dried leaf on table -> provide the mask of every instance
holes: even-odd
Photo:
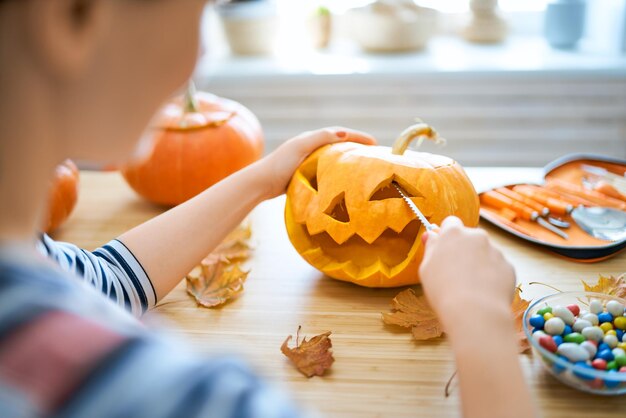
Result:
[[[595,292],[623,298],[626,298],[626,280],[624,274],[617,277],[611,276],[606,276],[600,275],[600,276],[596,284],[590,285],[584,281],[582,281],[585,291]]]
[[[194,297],[199,305],[210,308],[218,306],[239,295],[243,290],[243,284],[249,273],[240,269],[239,263],[231,264],[221,261],[214,263],[204,263],[192,270],[187,277],[187,292]]]
[[[308,377],[323,375],[326,370],[330,368],[334,361],[331,349],[332,343],[329,337],[331,332],[318,335],[307,341],[305,337],[299,344],[299,334],[301,327],[300,325],[297,331],[295,348],[289,348],[288,344],[292,337],[290,334],[281,346],[281,352],[291,360],[298,370]]]
[[[251,235],[250,225],[240,225],[226,237],[222,243],[186,276],[187,292],[193,297],[199,305],[210,308],[221,305],[230,299],[239,295],[243,290],[243,284],[249,273],[241,269],[240,263],[250,256],[250,248],[248,241]]]
[[[416,340],[426,340],[439,337],[443,334],[443,330],[434,312],[428,303],[424,295],[417,296],[413,289],[408,288],[395,296],[391,303],[394,312],[386,313],[382,313],[382,319],[387,324],[400,326],[411,329],[413,336]]]
[[[523,299],[521,296],[522,291],[521,286],[518,286],[515,291],[514,298],[511,305],[511,309],[514,319],[516,332],[517,332],[519,344],[519,352],[523,353],[530,349],[530,346],[523,329],[523,316],[530,303],[530,301]]]
[[[217,257],[221,260],[230,262],[238,260],[243,260],[248,258],[250,254],[250,247],[248,241],[251,236],[251,229],[249,225],[244,225],[242,224],[230,233],[224,240],[207,258]]]

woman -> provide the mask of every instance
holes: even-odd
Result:
[[[288,141],[264,159],[235,174],[186,203],[126,233],[94,254],[37,235],[50,173],[65,158],[120,164],[134,152],[144,127],[161,102],[189,78],[196,59],[200,18],[205,2],[200,0],[0,0],[0,289],[0,408],[4,416],[110,417],[114,416],[187,417],[204,416],[285,417],[302,415],[280,394],[269,388],[240,363],[226,358],[203,361],[185,352],[183,348],[152,333],[110,299],[138,314],[161,298],[259,202],[283,193],[292,174],[304,157],[321,145],[340,141],[375,142],[369,135],[343,128],[330,128],[304,133]],[[508,305],[515,276],[511,268],[480,231],[468,231],[452,219],[443,223],[440,235],[431,236],[421,273],[426,291],[447,330],[457,354],[465,415],[473,416],[530,416],[532,409],[516,358],[515,341]],[[495,353],[491,346],[478,345],[482,330],[473,323],[457,317],[461,309],[476,310],[476,319],[488,318],[501,336]],[[489,379],[481,375],[482,365],[497,355],[500,366]],[[445,261],[448,254],[455,254],[455,265]],[[491,404],[486,402],[491,391],[496,394]]]

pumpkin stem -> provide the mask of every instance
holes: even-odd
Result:
[[[196,93],[197,91],[193,80],[190,80],[188,84],[184,98],[184,109],[185,113],[197,113],[199,110],[199,106],[198,102],[196,98]]]
[[[427,124],[418,119],[418,123],[411,126],[404,130],[394,142],[392,149],[392,154],[403,155],[409,145],[414,139],[418,139],[417,147],[420,146],[424,139],[432,140],[436,143],[443,143],[446,141],[439,136],[436,130]]]

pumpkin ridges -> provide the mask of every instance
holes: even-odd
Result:
[[[288,188],[285,210],[285,221],[289,237],[296,249],[306,261],[331,277],[369,287],[391,287],[419,283],[417,272],[424,251],[420,238],[424,231],[421,227],[396,242],[397,231],[402,231],[412,222],[416,222],[415,217],[399,196],[395,198],[389,193],[384,194],[385,200],[369,200],[381,185],[395,181],[417,197],[411,198],[432,222],[439,223],[448,215],[458,215],[469,227],[478,224],[478,198],[471,183],[458,163],[446,157],[409,151],[403,156],[390,155],[389,148],[345,143],[325,147],[309,157],[318,161],[306,159],[295,174]],[[345,199],[350,222],[340,222],[328,215],[328,210],[340,198]],[[319,186],[317,191],[310,186],[310,179],[315,173]]]
[[[71,160],[67,160],[56,167],[54,177],[49,194],[48,201],[47,217],[45,218],[43,230],[47,233],[53,232],[67,219],[75,207],[78,197],[79,172],[77,167]]]
[[[123,175],[132,188],[145,198],[159,204],[176,205],[194,196],[227,176],[259,159],[263,151],[263,137],[260,124],[252,112],[236,102],[205,93],[197,93],[196,100],[208,126],[198,126],[200,118],[188,119],[191,123],[180,126],[179,121],[190,116],[182,110],[183,101],[180,97],[162,108],[156,123],[158,127],[153,134],[154,149],[144,160],[133,162],[123,169]],[[212,112],[232,115],[226,123],[218,126],[210,121]]]

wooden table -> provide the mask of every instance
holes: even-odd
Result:
[[[288,241],[283,224],[283,197],[262,204],[253,211],[251,218],[255,251],[248,264],[251,270],[243,296],[222,308],[212,310],[200,308],[186,294],[182,283],[147,316],[148,321],[159,317],[167,331],[187,340],[198,352],[205,353],[228,352],[242,355],[262,374],[291,392],[300,403],[329,417],[440,417],[459,416],[459,392],[453,383],[451,397],[444,398],[444,386],[455,369],[447,339],[416,343],[409,334],[382,324],[380,313],[388,310],[390,301],[398,289],[366,289],[324,277],[300,258]],[[80,202],[71,219],[54,237],[89,249],[93,249],[163,210],[140,199],[126,185],[117,173],[82,172]],[[596,280],[598,273],[617,274],[626,271],[626,253],[597,264],[583,264],[567,261],[528,245],[484,223],[484,227],[513,263],[527,298],[534,298],[551,292],[546,287],[526,285],[532,281],[541,281],[565,290],[581,290],[580,279]],[[543,415],[547,417],[601,417],[626,415],[626,397],[601,397],[587,395],[564,386],[543,371],[530,355],[522,355],[521,360]],[[327,376],[308,379],[295,370],[281,353],[279,347],[288,334],[295,334],[298,325],[302,325],[304,333],[309,336],[331,330],[336,361]],[[505,182],[509,179],[524,179],[541,177],[538,169],[513,169],[484,168],[467,170],[479,189],[490,181]]]

